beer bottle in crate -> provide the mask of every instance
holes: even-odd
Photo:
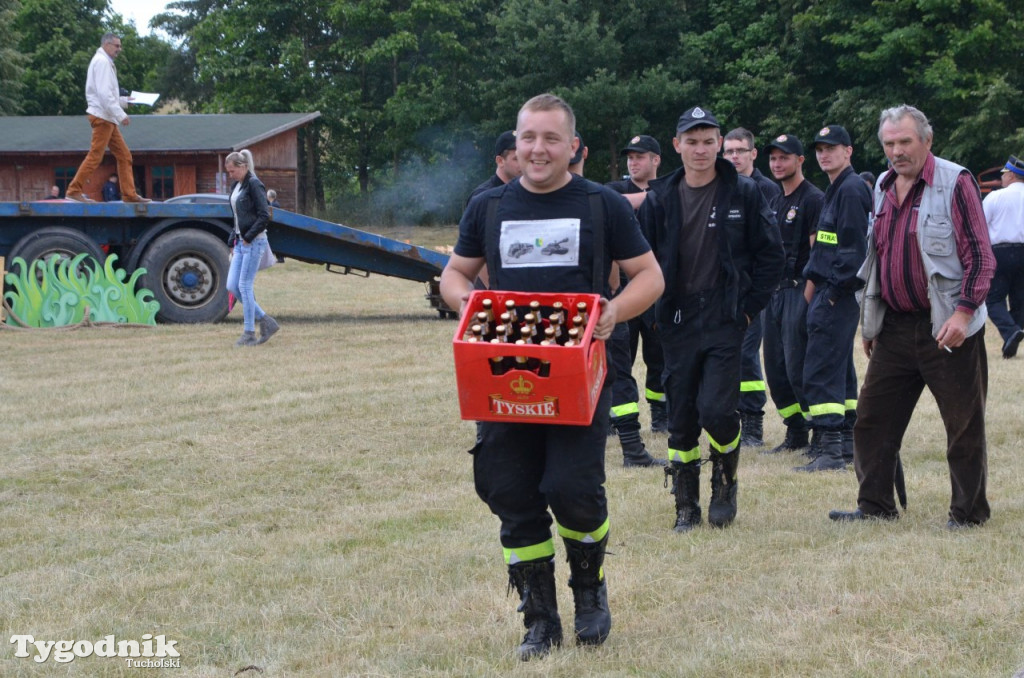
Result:
[[[494,356],[489,358],[490,368],[492,375],[499,376],[504,374],[508,371],[510,366],[507,358],[503,356]],[[499,337],[491,340],[491,344],[499,344],[504,343]]]
[[[538,366],[537,370],[538,376],[545,377],[550,377],[550,369],[551,365],[549,360],[542,358],[538,362]],[[540,342],[540,346],[555,346],[558,344],[552,339],[546,338]],[[547,328],[546,331],[550,332],[551,328]]]
[[[536,371],[539,363],[539,359],[523,355],[516,355],[515,360],[517,369],[532,371]],[[519,346],[524,346],[532,342],[523,338],[514,343]]]
[[[524,322],[521,331],[521,338],[525,340],[528,343],[533,343],[537,341],[538,330],[537,329],[537,316],[531,312],[524,315]]]
[[[588,317],[587,310],[587,306],[585,302],[582,301],[577,303],[576,310],[576,314],[582,318],[582,323],[585,327]]]
[[[549,329],[553,333],[554,339],[557,341],[561,339],[563,335],[563,324],[562,322],[564,315],[557,312],[554,312],[549,315],[549,326],[545,331],[546,333]]]
[[[561,301],[557,301],[552,304],[552,316],[557,315],[559,324],[564,324],[566,318],[566,314],[565,310],[564,305]]]
[[[482,300],[483,311],[486,315],[488,324],[495,325],[495,316],[493,310],[493,300],[488,298]]]
[[[514,365],[515,369],[524,370],[529,370],[529,360],[528,356],[522,355],[516,355],[514,358]],[[528,343],[526,340],[521,339],[516,340],[515,345],[522,346]]]
[[[483,337],[483,328],[478,324],[473,322],[467,329],[462,337],[463,341],[480,341]]]
[[[490,321],[486,312],[480,311],[475,316],[476,326],[480,326],[482,330],[482,336],[486,339],[490,339],[492,335],[493,324]]]
[[[509,316],[509,323],[515,324],[518,319],[518,315],[516,310],[515,301],[510,299],[505,302],[506,312]],[[504,314],[502,317],[504,318]]]

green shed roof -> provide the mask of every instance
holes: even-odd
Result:
[[[132,152],[176,152],[203,151],[210,152],[239,150],[291,129],[305,125],[320,117],[320,112],[306,113],[132,115],[129,126],[119,128]],[[0,153],[57,153],[88,152],[91,135],[88,117],[82,116],[12,116],[0,117]]]

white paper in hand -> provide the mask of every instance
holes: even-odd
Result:
[[[131,104],[139,104],[153,106],[160,96],[158,93],[152,93],[132,91],[129,97]]]

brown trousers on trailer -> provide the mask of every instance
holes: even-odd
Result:
[[[116,161],[118,178],[123,198],[129,201],[138,198],[135,186],[132,165],[133,161],[131,153],[120,132],[117,125],[96,116],[88,115],[92,130],[91,148],[66,191],[66,195],[72,196],[84,194],[84,183],[90,178],[102,162],[105,151],[109,147]],[[99,200],[98,196],[89,196]]]

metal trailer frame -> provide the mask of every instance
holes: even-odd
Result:
[[[169,322],[208,322],[220,320],[227,314],[226,292],[222,292],[229,251],[227,242],[233,228],[233,217],[229,204],[202,203],[82,203],[66,200],[11,203],[0,203],[0,256],[4,257],[6,270],[14,256],[89,251],[102,257],[111,252],[118,254],[118,266],[130,273],[140,267],[148,268],[141,284],[154,291],[158,300],[181,308],[162,310],[159,319]],[[275,255],[326,266],[327,270],[341,275],[356,272],[373,273],[427,283],[427,298],[442,317],[454,317],[456,313],[442,302],[436,283],[449,258],[446,254],[331,222],[274,207],[268,231]]]

